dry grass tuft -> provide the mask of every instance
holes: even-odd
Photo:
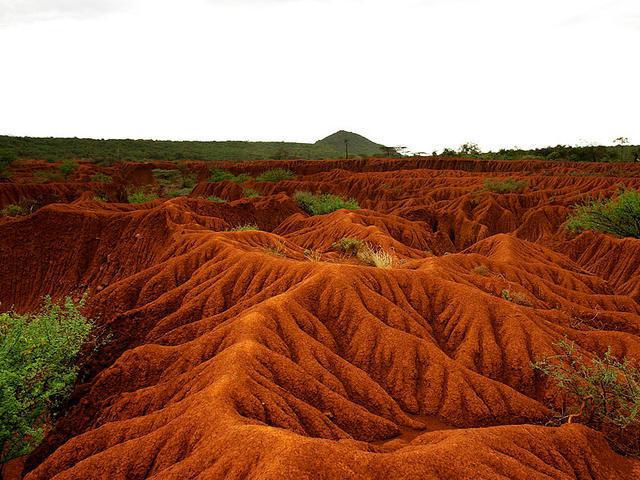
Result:
[[[383,269],[392,268],[395,262],[394,257],[380,246],[374,246],[366,242],[365,245],[357,252],[357,258],[364,263],[368,265]]]
[[[482,276],[487,276],[491,273],[487,266],[481,265],[480,265],[473,268],[472,273]]]

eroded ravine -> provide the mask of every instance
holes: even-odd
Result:
[[[45,295],[89,294],[88,313],[112,333],[111,341],[93,357],[75,394],[75,404],[28,462],[28,479],[257,478],[561,478],[610,479],[640,477],[640,463],[614,454],[600,434],[580,425],[545,427],[554,390],[532,371],[531,362],[553,352],[553,343],[568,337],[586,355],[612,348],[614,354],[640,360],[640,241],[589,233],[574,237],[561,227],[571,206],[597,192],[612,194],[620,182],[640,188],[640,170],[624,178],[610,177],[596,164],[555,164],[551,162],[472,162],[465,160],[420,159],[359,162],[278,162],[298,173],[297,179],[273,184],[249,183],[264,195],[223,204],[184,198],[134,205],[96,202],[83,197],[70,204],[52,204],[25,218],[0,222],[0,306],[29,310]],[[363,209],[309,218],[290,198],[294,191],[306,189],[356,197]],[[339,255],[331,246],[342,237],[357,237],[392,251],[398,262],[390,269],[373,268]],[[528,178],[526,193],[499,195],[482,191],[483,178],[498,176]],[[198,184],[193,195],[234,197],[236,183]],[[227,232],[231,226],[256,222],[263,231]],[[519,293],[527,302],[516,304],[502,297],[503,290]],[[260,163],[232,166],[251,171],[266,167]]]

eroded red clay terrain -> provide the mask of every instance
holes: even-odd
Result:
[[[86,182],[94,167],[84,164],[67,183],[32,185],[30,174],[41,163],[27,162],[15,168],[15,182],[0,184],[0,207],[26,199],[48,204],[26,217],[0,220],[0,297],[2,309],[33,310],[47,293],[55,298],[89,292],[87,314],[111,333],[110,341],[92,358],[74,395],[74,404],[26,464],[26,479],[312,479],[640,479],[640,462],[614,453],[601,434],[578,423],[547,427],[557,395],[554,385],[532,371],[531,362],[555,353],[554,344],[566,337],[584,354],[611,352],[640,361],[640,241],[593,233],[571,234],[562,226],[572,206],[598,193],[613,194],[621,184],[640,189],[640,167],[525,161],[485,161],[426,158],[340,161],[288,161],[221,164],[222,168],[255,174],[276,166],[293,170],[297,179],[275,183],[246,182],[262,196],[242,199],[242,187],[232,182],[206,183],[206,164],[190,163],[201,179],[191,196],[136,205],[94,201],[92,191],[99,191],[117,201],[126,180],[138,185],[152,181],[151,168],[173,168],[171,163],[129,164],[104,170],[117,180],[109,186]],[[357,198],[362,209],[309,217],[290,197],[299,189]],[[381,246],[397,258],[393,269],[374,268],[342,256],[331,245],[344,237],[355,237]],[[523,194],[497,194],[483,191],[484,178],[525,178],[530,184]],[[228,232],[232,226],[255,223],[262,231]],[[233,201],[217,204],[196,197],[213,195]],[[503,298],[504,289],[518,296],[518,304]]]

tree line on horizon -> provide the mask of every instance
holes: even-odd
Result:
[[[119,161],[163,160],[168,161],[193,160],[221,160],[238,161],[267,160],[345,158],[345,150],[321,141],[314,143],[226,141],[222,142],[133,140],[110,140],[67,138],[47,138],[0,136],[0,172],[15,160],[22,158],[39,159],[55,162],[67,159],[88,160],[107,165]],[[439,152],[433,152],[432,156],[442,156],[505,160],[519,160],[523,159],[589,162],[627,162],[640,161],[640,146],[629,145],[627,138],[618,138],[613,146],[597,145],[577,146],[561,145],[530,149],[502,149],[496,152],[483,152],[477,144],[469,142],[455,148],[446,148]],[[377,157],[397,157],[428,156],[423,152],[412,152],[401,146],[391,147],[370,143],[375,146],[362,151],[356,149],[348,150],[348,158]]]

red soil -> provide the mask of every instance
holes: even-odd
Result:
[[[263,162],[221,165],[238,173],[281,167],[295,171],[297,179],[276,183],[246,183],[264,196],[240,200],[242,189],[232,182],[200,183],[189,198],[155,201],[144,205],[104,204],[79,193],[90,166],[71,184],[38,186],[58,193],[77,187],[73,203],[47,205],[28,217],[0,220],[0,308],[33,309],[44,295],[90,294],[87,313],[112,333],[111,341],[92,358],[74,395],[74,404],[26,464],[27,479],[351,478],[518,479],[640,479],[640,462],[614,454],[600,433],[578,424],[547,428],[556,391],[533,371],[529,363],[555,352],[552,345],[567,336],[585,354],[612,351],[640,361],[640,241],[590,233],[570,236],[562,226],[572,205],[595,194],[612,195],[620,183],[640,189],[640,166],[624,165],[624,171],[611,172],[611,165],[540,162],[484,162],[462,159],[399,159]],[[329,192],[357,199],[363,209],[310,218],[289,198],[296,189]],[[392,269],[371,268],[333,252],[331,244],[346,236],[364,239],[391,251],[398,260]],[[114,166],[117,191],[132,177],[138,185],[150,180],[149,170],[174,164],[151,163]],[[530,182],[525,193],[499,195],[482,191],[483,178],[520,177]],[[13,184],[0,184],[0,202],[30,194],[28,163]],[[263,231],[227,232],[231,226],[256,222]],[[501,298],[505,288],[527,299],[522,306]],[[220,205],[197,198],[210,195],[239,200]],[[190,167],[206,176],[206,165],[193,162]]]

